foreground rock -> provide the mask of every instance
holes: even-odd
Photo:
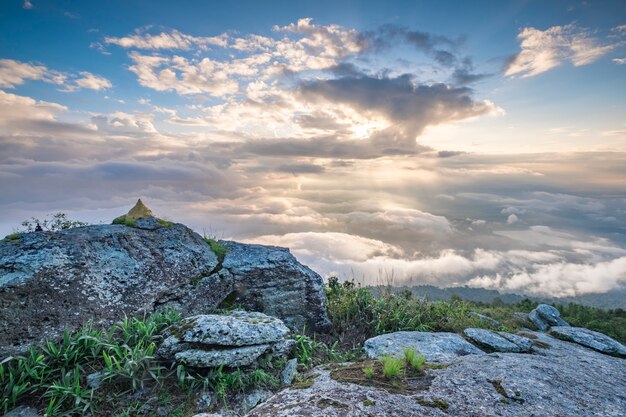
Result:
[[[533,344],[531,340],[525,337],[520,336],[505,332],[498,332],[476,328],[469,328],[464,330],[465,336],[478,345],[491,351],[502,352],[525,353],[531,352]]]
[[[389,355],[402,357],[406,348],[414,349],[429,361],[434,362],[448,362],[462,356],[474,354],[483,354],[485,353],[464,339],[459,334],[441,332],[441,333],[406,331],[402,331],[378,336],[368,339],[364,344],[364,349],[367,356],[371,358],[379,358],[384,355]]]
[[[398,417],[437,416],[499,416],[518,417],[623,416],[626,409],[626,360],[604,355],[576,344],[558,340],[543,333],[533,333],[537,340],[550,347],[538,355],[507,353],[462,356],[448,367],[440,369],[427,369],[427,375],[433,376],[429,386],[417,393],[392,393],[383,389],[336,381],[331,378],[330,371],[320,367],[312,370],[308,375],[313,384],[303,389],[287,388],[250,412],[247,417],[276,417],[299,416],[319,417],[394,416]]]
[[[155,217],[144,217],[135,221],[136,227],[121,225],[100,225],[80,227],[57,232],[22,233],[16,240],[0,241],[0,358],[22,351],[34,342],[58,338],[65,328],[73,331],[91,319],[97,325],[108,325],[125,315],[142,314],[166,308],[177,309],[185,315],[201,314],[225,302],[241,304],[251,310],[262,311],[282,319],[291,329],[321,331],[328,328],[323,280],[318,274],[297,262],[287,249],[230,242],[219,242],[227,249],[223,259],[219,259],[204,240],[198,234],[181,224],[160,223]]]
[[[247,366],[256,362],[258,358],[265,354],[276,356],[288,354],[296,341],[284,339],[290,331],[279,319],[256,312],[235,311],[227,315],[200,315],[187,318],[180,323],[167,329],[165,333],[166,338],[158,350],[158,354],[165,359],[186,364],[190,366],[207,368],[220,366],[233,367]]]
[[[604,334],[584,328],[565,326],[555,326],[550,329],[550,334],[560,339],[570,341],[609,355],[626,358],[626,347],[617,341]]]
[[[538,330],[542,331],[546,331],[552,326],[570,326],[567,322],[560,317],[560,312],[554,307],[544,304],[540,304],[533,310],[529,313],[528,317],[532,323],[536,326]]]

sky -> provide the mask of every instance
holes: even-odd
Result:
[[[110,1],[104,2],[7,0],[0,3],[0,235],[17,231],[22,220],[63,210],[71,218],[98,224],[124,213],[140,198],[160,217],[183,223],[210,236],[288,247],[298,259],[326,277],[333,275],[367,284],[468,286],[535,295],[568,296],[612,290],[626,286],[626,3],[622,1],[265,1]]]

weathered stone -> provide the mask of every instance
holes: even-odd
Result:
[[[86,375],[85,380],[86,378],[87,385],[94,389],[99,389],[102,384],[105,374],[103,371],[99,371]]]
[[[205,410],[209,409],[214,402],[214,394],[211,392],[203,392],[199,397],[197,401],[196,402],[196,409],[202,411],[200,410]]]
[[[40,417],[40,415],[36,409],[34,408],[24,406],[20,406],[12,410],[5,414],[4,413],[4,417]]]
[[[512,313],[511,317],[520,324],[524,326],[533,326],[533,324],[529,319],[529,315],[528,313],[520,312],[515,312],[513,313]]]
[[[244,346],[269,343],[281,341],[290,332],[281,320],[262,313],[236,310],[224,315],[213,314],[192,316],[182,320],[180,324],[176,324],[167,330],[168,334],[175,334],[180,342],[197,343],[208,345],[235,346]]]
[[[252,409],[272,396],[273,394],[272,392],[266,389],[256,389],[246,395],[243,400],[243,408],[247,411]]]
[[[279,376],[280,381],[282,385],[290,385],[293,381],[297,373],[297,359],[294,358],[288,361],[285,366],[281,372]]]
[[[423,355],[428,361],[435,362],[448,362],[462,356],[473,354],[484,354],[484,352],[468,342],[456,333],[445,333],[417,332],[404,331],[381,335],[367,340],[363,346],[368,357],[373,358],[379,358],[384,355],[401,356],[406,348],[410,348],[415,349],[418,353]]]
[[[626,347],[617,341],[604,334],[584,328],[565,326],[555,326],[550,329],[550,334],[560,339],[577,343],[581,345],[609,355],[626,358]]]
[[[469,316],[477,318],[482,321],[491,325],[492,326],[497,327],[501,327],[502,323],[490,317],[474,311],[468,313]]]
[[[503,352],[526,353],[531,351],[532,347],[532,342],[530,339],[504,332],[495,332],[490,330],[475,328],[469,328],[464,330],[464,335],[481,347],[494,351]]]
[[[286,388],[250,412],[247,417],[286,417],[290,416],[331,417],[392,416],[398,417],[493,416],[521,417],[536,416],[583,416],[588,417],[623,416],[626,408],[626,379],[626,361],[599,353],[575,344],[558,340],[543,333],[532,333],[542,342],[552,346],[541,355],[507,353],[464,356],[443,369],[426,369],[427,375],[432,377],[429,388],[417,393],[394,393],[381,388],[338,382],[331,378],[330,371],[321,367],[315,368],[309,373],[318,375],[307,388]],[[448,408],[443,411],[437,405]]]
[[[226,315],[199,315],[186,318],[180,323],[169,327],[164,333],[165,339],[157,351],[159,356],[165,359],[183,363],[190,366],[207,368],[220,366],[233,367],[247,366],[255,363],[260,356],[267,353],[273,356],[282,356],[294,345],[283,339],[290,331],[279,319],[257,312],[234,311]]]
[[[135,227],[140,229],[149,230],[155,230],[159,228],[163,227],[157,218],[151,216],[149,217],[144,217],[139,219],[135,221]]]
[[[322,277],[296,261],[287,249],[229,242],[220,242],[228,249],[222,263],[200,236],[180,223],[163,227],[153,222],[154,230],[134,228],[122,225],[95,225],[54,232],[23,233],[18,240],[0,243],[0,358],[23,351],[31,344],[48,339],[54,340],[61,336],[64,329],[74,330],[90,320],[99,326],[108,325],[126,315],[140,315],[167,308],[178,310],[184,315],[200,314],[218,306],[225,300],[248,306],[250,310],[262,311],[283,319],[287,325],[300,331],[304,326],[311,331],[322,331],[329,326]]]
[[[208,368],[217,367],[223,365],[227,367],[238,367],[251,365],[263,354],[270,350],[271,345],[267,344],[263,345],[257,345],[215,350],[211,349],[188,349],[174,354],[175,361],[194,367]]]
[[[569,324],[563,320],[560,316],[560,312],[554,307],[549,305],[544,304],[540,304],[533,310],[529,313],[528,317],[533,324],[541,331],[546,331],[552,326],[569,326]]]
[[[276,342],[272,347],[271,354],[276,357],[281,356],[288,356],[293,350],[297,342],[293,339],[284,339],[284,340]]]

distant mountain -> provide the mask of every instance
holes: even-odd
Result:
[[[455,295],[465,300],[477,302],[491,303],[497,298],[507,304],[517,303],[527,298],[534,301],[540,302],[562,304],[573,303],[605,309],[613,309],[617,308],[626,309],[626,289],[615,290],[605,293],[596,293],[583,295],[572,297],[562,297],[558,298],[530,296],[510,293],[500,293],[499,291],[480,288],[464,287],[455,287],[441,288],[429,285],[421,285],[417,286],[410,286],[394,287],[393,291],[400,291],[407,290],[411,292],[416,296],[425,297],[432,300],[448,300]],[[374,288],[380,291],[382,287]]]

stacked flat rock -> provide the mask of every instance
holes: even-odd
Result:
[[[238,367],[252,365],[263,355],[268,354],[275,356],[286,355],[292,348],[296,341],[284,338],[288,335],[289,330],[280,319],[256,312],[235,311],[227,315],[199,315],[186,318],[179,324],[172,326],[165,331],[165,340],[159,348],[158,353],[162,358],[185,364],[189,366],[205,368],[218,367],[223,365],[227,367]]]
[[[483,354],[485,353],[467,341],[459,335],[454,333],[440,332],[436,333],[411,331],[401,331],[373,337],[367,340],[364,344],[364,349],[367,356],[371,358],[378,358],[387,355],[402,357],[405,349],[413,349],[418,353],[422,355],[430,362],[450,362],[462,356],[473,354]]]
[[[556,308],[549,305],[544,304],[540,304],[533,310],[529,313],[528,317],[533,323],[539,331],[544,331],[548,330],[551,326],[569,326],[569,324],[560,317],[560,312]]]
[[[505,332],[495,331],[477,328],[469,328],[464,330],[465,336],[478,345],[484,348],[498,352],[525,353],[531,352],[533,344],[531,340],[525,337]]]

